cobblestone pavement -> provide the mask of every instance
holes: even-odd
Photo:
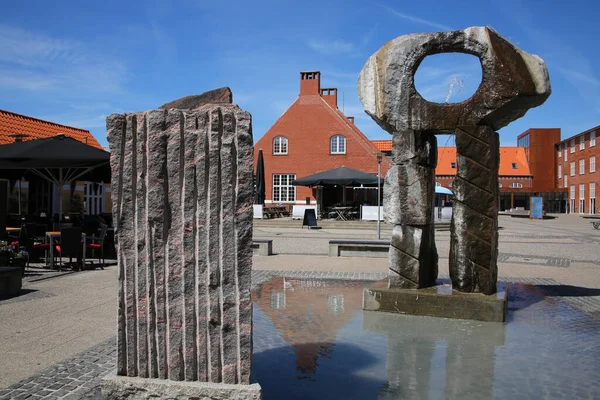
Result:
[[[111,338],[72,358],[62,361],[43,371],[6,388],[0,390],[0,399],[100,399],[100,379],[114,369],[116,364],[116,338]],[[587,315],[587,318],[574,318],[570,325],[575,333],[581,334],[587,331],[597,332],[600,327],[600,290],[581,288],[562,285],[551,279],[535,279],[507,278],[506,281],[517,284],[509,293],[509,313],[524,307],[523,301],[532,301],[519,298],[523,291],[518,289],[518,284],[533,285],[535,294],[539,292],[539,298],[534,301],[558,302],[568,309]],[[304,271],[253,271],[252,282],[254,289],[275,277],[317,280],[362,281],[366,284],[370,281],[382,279],[387,274],[375,273],[314,272]],[[254,354],[288,345],[275,331],[269,332],[270,323],[263,322],[265,316],[255,314],[255,324],[259,324],[262,334],[254,336]],[[449,279],[443,276],[439,279]]]

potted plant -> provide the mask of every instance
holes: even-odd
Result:
[[[10,256],[10,249],[7,241],[3,240],[0,240],[0,266],[9,266]]]
[[[22,249],[16,249],[12,252],[13,256],[13,266],[18,267],[20,267],[22,272],[22,276],[24,276],[25,270],[28,261],[29,255],[29,254],[26,250]]]

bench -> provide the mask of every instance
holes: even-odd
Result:
[[[253,255],[268,256],[272,255],[272,243],[273,241],[269,239],[254,239],[251,246],[253,250]]]
[[[21,290],[22,284],[22,271],[20,267],[0,267],[0,298],[6,298],[13,297],[19,294]]]
[[[329,257],[366,257],[387,258],[389,253],[390,241],[373,241],[351,240],[329,240]]]

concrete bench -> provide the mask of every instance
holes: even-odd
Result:
[[[272,242],[274,241],[267,239],[254,239],[252,243],[253,255],[269,256],[273,254],[272,251]]]
[[[329,240],[329,257],[368,257],[387,258],[389,253],[390,241],[372,241],[350,240]]]
[[[13,297],[19,294],[21,290],[22,284],[22,271],[20,267],[0,267],[0,298],[6,298]]]

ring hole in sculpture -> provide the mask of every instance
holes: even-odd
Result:
[[[479,58],[473,55],[462,53],[442,53],[426,57],[421,63],[415,74],[414,80],[416,89],[423,99],[430,102],[439,103],[457,103],[462,102],[470,98],[477,90],[482,80],[482,72]]]

